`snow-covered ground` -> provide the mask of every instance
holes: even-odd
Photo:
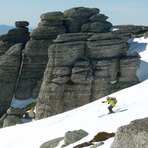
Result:
[[[65,148],[71,148],[76,145],[85,142],[89,141],[99,132],[105,131],[110,133],[112,132],[116,132],[117,128],[123,125],[129,124],[133,120],[148,117],[148,95],[147,91],[148,85],[148,39],[146,39],[142,38],[137,38],[133,40],[129,40],[131,47],[129,51],[136,51],[140,54],[141,58],[141,64],[139,70],[137,71],[137,75],[140,79],[141,83],[131,87],[125,89],[110,95],[110,96],[114,96],[117,98],[118,102],[114,109],[115,110],[120,108],[120,110],[124,110],[123,112],[112,114],[107,115],[100,118],[98,116],[103,114],[108,113],[108,108],[107,110],[108,105],[107,103],[103,104],[101,102],[105,100],[105,97],[94,102],[73,110],[51,117],[44,119],[20,125],[0,129],[0,148],[39,148],[41,144],[52,139],[64,136],[67,131],[77,130],[82,129],[89,133],[89,135],[76,143],[70,145]],[[115,138],[111,138],[103,142],[106,143],[99,148],[109,148],[114,139]],[[60,144],[62,145],[62,141]],[[60,146],[57,147],[60,148]]]

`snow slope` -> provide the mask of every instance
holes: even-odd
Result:
[[[99,118],[98,116],[103,114],[108,113],[108,104],[102,104],[101,101],[105,100],[105,97],[94,102],[73,110],[51,117],[44,119],[20,125],[0,129],[0,148],[39,148],[41,144],[52,139],[64,136],[67,131],[76,130],[82,129],[89,133],[89,135],[76,143],[70,145],[65,148],[71,148],[76,145],[85,142],[89,141],[99,132],[105,131],[108,132],[116,132],[117,128],[123,125],[129,124],[133,120],[148,117],[148,112],[147,108],[148,104],[148,95],[147,91],[148,83],[148,39],[141,38],[132,40],[129,40],[131,47],[129,51],[136,51],[140,54],[141,58],[141,64],[139,70],[137,71],[137,75],[142,82],[136,85],[125,89],[110,95],[110,96],[114,96],[117,98],[118,102],[114,109],[115,110],[120,108],[120,110],[126,110],[119,113],[112,114]],[[109,148],[114,138],[110,138],[109,140],[103,141],[106,143],[99,148]],[[62,141],[61,144],[62,146]]]

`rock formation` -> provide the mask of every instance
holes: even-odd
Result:
[[[20,119],[24,117],[22,116],[26,113],[25,110],[18,108],[16,108],[10,107],[7,111],[0,119],[0,128],[5,127],[11,126],[14,125],[23,123],[24,122]]]
[[[30,36],[31,38],[27,43],[24,50],[24,58],[22,71],[18,85],[16,92],[16,98],[21,99],[27,99],[31,97],[36,98],[37,98],[42,80],[43,74],[45,70],[48,60],[48,46],[52,44],[52,40],[56,38],[57,35],[65,32],[65,28],[63,25],[62,17],[63,19],[63,13],[61,12],[50,12],[41,15],[41,21],[36,29],[31,32]]]
[[[136,76],[136,70],[138,69],[140,62],[138,54],[134,53],[126,55],[129,48],[129,44],[127,42],[130,37],[121,33],[119,30],[111,32],[108,30],[113,26],[108,22],[106,21],[107,17],[102,14],[98,14],[99,10],[95,8],[94,9],[80,8],[74,8],[68,10],[63,13],[66,19],[64,23],[66,26],[68,33],[58,35],[54,41],[53,39],[53,44],[49,46],[48,53],[49,58],[47,66],[44,75],[38,99],[37,100],[37,113],[36,118],[38,119],[50,116],[75,108],[88,103],[92,101],[96,100],[106,95],[116,91],[132,85],[138,83],[138,79]],[[79,17],[78,13],[82,11],[84,14],[81,13],[80,19],[83,15],[85,19],[79,22]],[[75,19],[80,23],[72,23]]]
[[[111,148],[122,148],[120,147],[125,148],[144,148],[148,147],[148,118],[143,118],[145,119],[141,119],[133,121],[128,125],[123,126],[118,128],[118,129],[115,135],[115,138],[111,146]]]
[[[146,32],[147,28],[142,26],[136,26],[132,25],[124,26],[118,26],[119,30],[114,31],[110,31],[112,24],[106,20],[108,17],[103,14],[101,14],[99,8],[91,8],[77,7],[64,11],[63,13],[58,11],[46,13],[41,15],[41,21],[36,29],[31,32],[29,37],[28,27],[29,23],[25,21],[19,21],[15,23],[17,28],[12,29],[6,34],[0,36],[0,89],[0,117],[9,108],[13,94],[15,95],[15,98],[20,99],[37,98],[37,114],[36,119],[39,119],[57,114],[80,106],[100,98],[111,93],[138,83],[139,81],[136,76],[136,72],[139,66],[140,58],[136,53],[127,54],[127,50],[129,49],[128,39],[137,34],[139,36]],[[16,86],[16,81],[19,76],[17,87]],[[128,32],[126,29],[127,26]]]
[[[7,34],[3,35],[0,36],[0,78],[0,116],[2,116],[10,106],[15,89],[16,85],[16,83],[19,73],[21,62],[21,57],[22,51],[26,42],[29,40],[29,34],[27,26],[29,25],[29,23],[25,21],[20,21],[16,23],[17,28],[11,29]]]

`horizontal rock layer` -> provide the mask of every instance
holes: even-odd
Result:
[[[135,54],[128,54],[126,53],[129,48],[129,44],[127,42],[130,37],[137,34],[139,36],[147,30],[147,28],[142,26],[127,25],[125,26],[115,26],[120,29],[110,32],[112,24],[106,20],[108,17],[103,14],[101,14],[99,8],[91,8],[77,7],[64,11],[63,13],[58,11],[45,13],[41,15],[41,21],[36,29],[34,29],[30,34],[27,27],[29,23],[25,21],[18,21],[15,23],[17,28],[10,30],[7,34],[0,36],[0,54],[1,64],[0,68],[1,74],[1,95],[5,94],[8,96],[0,98],[1,104],[5,109],[2,112],[6,111],[10,104],[13,94],[18,99],[38,98],[37,107],[37,119],[57,114],[80,106],[100,98],[101,97],[126,87],[130,86],[139,82],[136,76],[136,71],[140,65],[139,56]],[[20,51],[17,54],[14,50],[19,48],[17,43],[21,43]],[[5,103],[5,100],[10,100]],[[10,79],[12,75],[13,80]],[[15,80],[19,77],[18,81]],[[8,91],[9,89],[9,93],[5,93]],[[13,47],[14,54],[12,51]],[[112,83],[113,81],[117,83]]]

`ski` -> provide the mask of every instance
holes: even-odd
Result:
[[[122,111],[119,107],[119,109],[117,109],[112,113],[108,113],[97,116],[100,118],[103,117],[107,115],[113,114],[126,111],[128,109],[123,109]]]

